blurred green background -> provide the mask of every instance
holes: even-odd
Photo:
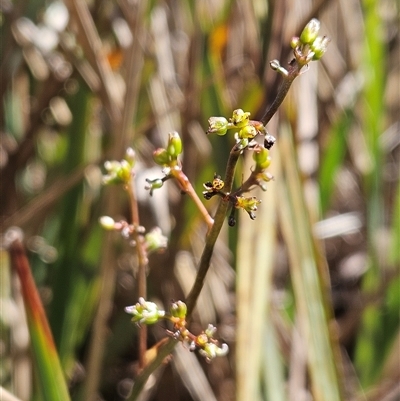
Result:
[[[321,20],[321,33],[332,38],[326,55],[295,81],[287,99],[267,128],[278,140],[271,152],[274,179],[262,199],[255,222],[240,212],[237,227],[223,229],[191,328],[194,333],[212,323],[218,327],[218,336],[230,345],[230,354],[209,364],[179,345],[172,360],[152,376],[141,400],[296,401],[321,400],[394,401],[400,399],[400,184],[400,81],[399,2],[394,0],[198,0],[194,1],[86,0],[45,1],[5,0],[0,3],[1,55],[0,216],[3,245],[10,227],[21,227],[35,280],[45,306],[72,400],[128,400],[137,369],[137,330],[123,309],[137,301],[135,249],[120,236],[103,232],[97,221],[101,215],[130,219],[126,195],[120,187],[102,188],[103,161],[122,158],[128,145],[137,151],[136,183],[142,223],[148,230],[158,225],[170,239],[167,252],[151,256],[148,277],[148,297],[167,308],[171,300],[183,299],[191,288],[207,229],[192,202],[170,184],[150,198],[144,180],[162,175],[151,159],[153,149],[166,144],[168,131],[178,130],[184,142],[183,169],[199,193],[215,172],[222,175],[234,138],[205,136],[209,116],[228,116],[238,107],[259,119],[276,95],[281,77],[269,68],[269,61],[278,58],[283,66],[291,59],[289,42],[313,16]],[[29,347],[29,337],[18,283],[3,246],[0,273],[0,385],[23,401],[44,400],[37,378],[38,372]],[[159,324],[149,330],[149,348],[165,335],[165,327]],[[251,164],[245,157],[237,175],[238,186],[247,175]],[[211,213],[217,204],[204,201]]]

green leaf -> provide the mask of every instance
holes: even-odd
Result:
[[[37,374],[40,384],[43,397],[43,401],[69,401],[70,399],[66,382],[63,372],[44,309],[30,269],[29,263],[22,245],[19,241],[15,241],[10,248],[11,261],[14,269],[17,273],[21,283],[21,288],[27,317],[33,355]]]

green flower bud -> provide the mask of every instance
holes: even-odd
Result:
[[[130,148],[127,148],[125,155],[125,159],[127,160],[131,167],[133,167],[136,161],[136,154],[133,148],[129,147]]]
[[[301,45],[300,38],[298,37],[292,37],[290,44],[291,48],[294,49],[300,46]]]
[[[168,165],[171,160],[170,156],[166,149],[162,148],[157,148],[153,153],[153,160],[159,165],[163,166]]]
[[[250,125],[246,125],[246,126],[242,128],[239,132],[238,137],[242,139],[246,138],[247,139],[252,139],[257,135],[257,131],[254,126]]]
[[[254,160],[256,164],[256,168],[260,170],[263,170],[269,167],[271,160],[268,149],[265,148],[259,145],[254,149],[253,156],[253,160]]]
[[[213,337],[217,330],[217,328],[211,324],[210,323],[205,331],[205,335],[206,334],[208,338],[213,338]]]
[[[306,26],[303,30],[300,36],[300,41],[304,44],[312,44],[316,38],[317,38],[320,27],[320,23],[318,19],[313,18]]]
[[[249,112],[245,112],[241,109],[236,109],[238,110],[234,110],[232,115],[231,122],[236,128],[241,128],[247,125],[248,126],[250,113]]]
[[[187,311],[187,307],[185,303],[181,301],[177,301],[177,302],[172,303],[170,310],[171,315],[174,317],[176,317],[182,319],[186,318]]]
[[[228,122],[226,118],[222,117],[211,117],[208,119],[209,127],[206,133],[208,134],[211,133],[216,133],[216,134],[221,136],[226,134],[228,127]]]
[[[124,160],[121,160],[119,169],[117,171],[117,176],[123,183],[127,183],[130,180],[132,172],[132,168],[130,164],[127,160],[123,159]]]
[[[132,165],[126,160],[122,160],[121,162],[115,161],[107,161],[103,164],[108,173],[107,175],[103,176],[103,183],[107,185],[107,184],[111,184],[126,183],[130,180],[132,173]]]
[[[182,143],[181,139],[179,135],[176,131],[169,133],[169,138],[168,142],[167,149],[168,154],[172,157],[176,157],[180,154],[182,153]]]
[[[115,223],[114,219],[108,216],[102,216],[99,218],[99,222],[102,227],[107,230],[114,230],[115,228]]]
[[[325,37],[317,37],[311,46],[311,48],[314,53],[313,58],[311,58],[315,61],[320,59],[325,53],[327,49],[328,43],[329,45],[330,40],[328,37],[324,36]]]

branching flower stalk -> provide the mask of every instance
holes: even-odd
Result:
[[[140,224],[139,214],[134,182],[134,177],[135,153],[132,148],[128,148],[124,159],[119,162],[116,161],[106,162],[105,167],[108,173],[103,179],[104,184],[123,184],[124,190],[128,193],[131,216],[131,224],[125,221],[115,222],[111,217],[103,216],[100,220],[101,225],[106,229],[120,231],[123,237],[127,239],[132,239],[136,249],[138,265],[137,277],[138,285],[138,296],[143,299],[147,297],[146,272],[148,268],[148,252],[165,247],[166,244],[159,230],[153,230],[144,237],[145,229]],[[145,356],[147,348],[147,327],[143,325],[139,333],[139,368],[145,367]]]
[[[192,334],[187,327],[200,294],[210,265],[214,247],[230,207],[228,224],[233,227],[236,223],[235,213],[237,209],[244,209],[252,220],[256,218],[255,213],[260,202],[255,196],[246,197],[245,194],[258,187],[265,191],[266,185],[273,177],[266,171],[271,162],[269,151],[276,139],[268,133],[266,126],[281,105],[295,79],[307,70],[308,64],[314,60],[319,60],[326,51],[330,39],[318,36],[320,22],[313,18],[304,29],[300,36],[292,38],[291,45],[294,57],[286,70],[276,59],[271,62],[270,67],[282,75],[283,79],[275,99],[260,121],[250,120],[250,113],[240,109],[234,110],[229,121],[224,117],[210,117],[207,134],[225,135],[229,129],[234,132],[235,143],[230,152],[223,181],[216,173],[212,181],[205,182],[203,196],[207,200],[215,196],[221,198],[213,220],[197,195],[183,171],[178,157],[182,152],[182,142],[177,132],[170,132],[167,147],[156,150],[153,155],[155,162],[163,167],[164,177],[151,180],[146,180],[150,195],[166,181],[172,178],[176,180],[182,191],[192,198],[207,224],[208,230],[203,251],[199,262],[197,276],[185,304],[181,301],[173,303],[169,313],[159,309],[157,305],[144,299],[141,295],[138,303],[126,308],[126,312],[133,315],[132,321],[140,325],[153,324],[165,318],[173,325],[173,330],[167,330],[170,339],[155,346],[157,353],[153,360],[148,363],[137,377],[129,400],[137,399],[151,373],[163,363],[178,341],[189,344],[189,350],[197,350],[209,361],[217,356],[226,354],[229,347],[225,344],[220,345],[214,338],[215,328],[211,325],[199,335]],[[116,223],[108,217],[103,218],[103,227],[129,232],[138,247],[139,264],[145,269],[147,265],[146,244],[147,236],[143,236],[144,230],[139,224],[132,181],[125,178],[126,163],[131,171],[130,160],[124,160],[119,164],[115,162],[106,167],[109,172],[108,181],[121,180],[127,184],[131,197],[133,225],[122,222]],[[238,158],[246,151],[252,151],[254,165],[248,177],[239,188],[232,190]],[[138,279],[143,281],[140,285],[141,290],[145,295],[145,274]],[[159,241],[156,233],[156,249]],[[263,137],[263,144],[260,143],[259,137]]]
[[[178,157],[182,152],[182,142],[178,132],[170,132],[167,147],[165,148],[160,148],[154,151],[153,156],[155,162],[159,165],[163,167],[164,177],[151,180],[147,179],[147,189],[149,189],[151,195],[154,190],[162,187],[165,181],[174,178],[178,184],[182,192],[189,195],[189,196],[193,201],[200,212],[207,225],[209,230],[210,230],[214,222],[204,205],[198,196],[188,178],[183,171]]]

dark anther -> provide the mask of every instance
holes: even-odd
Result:
[[[228,218],[228,224],[230,227],[234,227],[236,225],[236,221],[235,214],[236,210],[233,206],[230,213],[230,214]]]
[[[269,150],[273,146],[276,141],[276,138],[273,136],[269,134],[268,133],[265,137],[264,142],[264,147]]]

